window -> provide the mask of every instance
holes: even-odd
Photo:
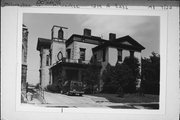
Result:
[[[105,60],[106,57],[106,49],[103,49],[103,63],[106,59]]]
[[[49,55],[47,55],[46,58],[46,66],[49,66]]]
[[[94,62],[97,62],[97,54],[94,54]]]
[[[50,65],[52,65],[52,48],[51,50],[50,48],[49,53]]]
[[[130,57],[134,57],[134,51],[130,51]]]
[[[87,49],[81,48],[80,49],[80,59],[83,61],[85,61],[85,50]]]
[[[118,62],[122,62],[122,49],[118,49]]]
[[[67,59],[70,59],[71,55],[71,49],[68,49],[66,50],[67,54]]]

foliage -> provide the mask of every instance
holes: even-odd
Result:
[[[125,60],[124,58],[123,64],[124,64],[128,65],[131,70],[132,70],[134,78],[135,77],[136,78],[140,78],[140,65],[139,60],[135,57],[125,57]]]
[[[132,71],[132,77],[131,75],[132,79],[130,79],[128,84],[124,89],[125,92],[128,93],[135,93],[136,91],[136,83],[138,78],[139,80],[140,76],[140,65],[139,60],[135,57],[126,57],[123,62],[123,64],[127,65]]]
[[[159,89],[160,73],[160,55],[154,52],[152,52],[152,55],[148,58],[143,58],[142,61],[142,83],[141,85],[144,93],[155,94],[159,94]]]
[[[47,86],[46,89],[47,90],[54,93],[60,93],[62,89],[62,83],[61,79],[60,79],[56,81],[52,84]]]
[[[56,84],[50,84],[52,85],[48,85],[46,89],[51,92],[55,93],[59,93],[61,90],[61,88]]]
[[[117,93],[121,96],[123,96],[123,93],[127,91],[124,91],[126,87],[130,82],[130,80],[131,82],[133,78],[132,75],[133,77],[132,71],[127,65],[123,64],[116,64],[116,66],[112,66],[108,64],[106,67],[106,68],[103,73],[102,78],[104,83],[103,88],[103,92],[106,93]]]
[[[85,93],[93,94],[95,91],[96,90],[98,89],[99,80],[100,70],[100,66],[97,64],[91,61],[89,65],[83,72],[83,82],[86,86],[85,89]]]

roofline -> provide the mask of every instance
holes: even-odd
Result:
[[[43,38],[38,38],[38,41],[36,49],[40,51],[40,48],[44,43],[45,47],[46,47],[51,45],[52,41],[51,39]]]
[[[127,36],[120,37],[112,41],[117,42],[123,42],[124,40],[124,38],[129,37],[134,41],[131,42],[133,42],[142,48],[142,50],[146,48],[139,43],[133,38],[129,35],[125,35]],[[123,39],[119,41],[116,41],[120,39]],[[127,38],[127,40],[128,40],[128,39]]]
[[[68,47],[73,41],[82,42],[82,41],[74,40],[71,38],[75,37],[78,37],[82,39],[82,38],[86,38],[94,40],[100,42],[106,42],[107,40],[100,38],[102,37],[92,36],[87,36],[75,34],[72,34],[74,35],[70,35],[72,36],[68,38],[70,39],[67,39],[66,43],[66,47]],[[95,43],[91,43],[89,44],[93,44]],[[95,44],[98,45],[100,44]],[[86,42],[85,41],[85,43],[86,43]],[[87,43],[88,43],[88,42],[87,41]]]
[[[93,48],[92,49],[93,52],[95,52],[102,49],[109,47],[113,47],[123,49],[136,51],[141,52],[144,48],[145,50],[144,46],[143,48],[131,46],[118,43],[114,43],[114,42],[109,41],[101,45],[97,46]]]

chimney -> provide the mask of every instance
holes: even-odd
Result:
[[[91,36],[91,30],[86,28],[84,30],[84,36]]]
[[[109,33],[109,40],[111,41],[116,39],[116,34],[114,33]]]

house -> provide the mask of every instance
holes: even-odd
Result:
[[[23,23],[22,28],[22,59],[21,74],[21,81],[22,89],[24,89],[26,84],[27,78],[27,55],[28,41],[28,32],[29,34],[28,29]]]
[[[38,38],[37,50],[40,51],[40,84],[44,87],[50,84],[57,83],[61,82],[65,80],[70,80],[83,81],[83,72],[88,66],[93,65],[89,63],[92,59],[97,61],[100,64],[96,64],[97,69],[99,69],[101,74],[105,68],[108,63],[113,66],[115,66],[117,62],[122,63],[125,57],[130,56],[136,56],[141,62],[141,51],[145,48],[132,38],[129,36],[125,36],[120,38],[116,38],[116,34],[112,33],[109,34],[109,40],[102,39],[102,38],[97,36],[93,36],[90,29],[84,28],[83,35],[75,34],[71,35],[68,39],[64,39],[64,33],[63,29],[68,29],[60,26],[53,26],[52,31],[51,29],[52,34],[51,39]],[[102,90],[103,83],[101,79],[99,79],[99,89]],[[55,31],[58,33],[56,38],[55,35]]]

